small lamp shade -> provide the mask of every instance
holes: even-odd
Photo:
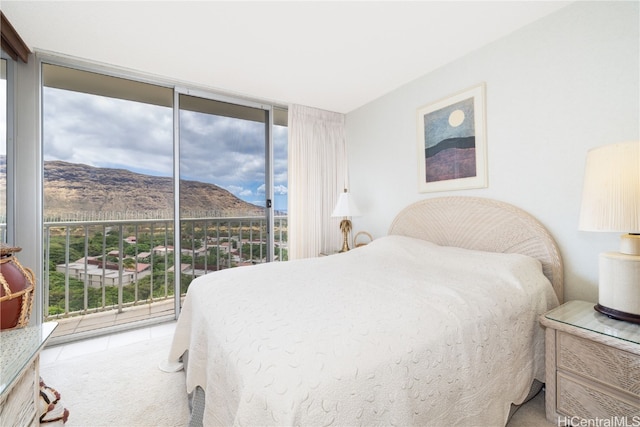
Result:
[[[339,195],[338,201],[332,214],[332,217],[340,217],[359,216],[360,212],[356,206],[350,193],[345,190],[344,192]]]
[[[633,141],[608,145],[590,150],[587,156],[581,210],[580,214],[579,229],[585,231],[640,233],[640,141]]]

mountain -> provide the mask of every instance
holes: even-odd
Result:
[[[169,177],[159,177],[135,173],[124,169],[99,168],[85,165],[58,161],[44,161],[44,197],[45,219],[120,219],[168,218],[172,216],[174,201],[173,179]],[[216,185],[194,181],[180,180],[181,212],[182,217],[264,215],[264,208],[246,202]]]

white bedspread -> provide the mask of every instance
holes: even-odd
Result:
[[[519,403],[526,397],[533,379],[544,380],[544,334],[536,318],[557,304],[557,299],[537,260],[519,255],[496,254],[445,247],[406,237],[388,236],[349,252],[325,257],[239,268],[212,273],[192,281],[177,326],[168,360],[175,361],[188,349],[187,392],[200,385],[206,392],[205,425],[331,425],[348,426],[363,425],[442,426],[447,425],[504,426],[512,402]]]

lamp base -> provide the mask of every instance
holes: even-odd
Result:
[[[640,256],[624,254],[617,252],[600,253],[599,262],[599,290],[598,305],[602,310],[595,309],[610,317],[622,320],[637,322],[640,317]]]
[[[594,306],[595,310],[609,317],[614,319],[626,321],[638,324],[640,324],[640,315],[625,312],[609,308],[601,305],[602,304],[598,304]]]
[[[348,236],[351,230],[352,226],[351,221],[346,218],[341,221],[340,226],[340,230],[342,231],[343,237],[343,244],[341,249],[339,252],[341,253],[346,252],[350,250],[348,243]]]

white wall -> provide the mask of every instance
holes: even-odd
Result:
[[[367,230],[377,237],[384,235],[396,213],[408,204],[426,198],[450,195],[464,195],[494,198],[513,204],[531,213],[546,226],[559,244],[565,264],[565,299],[597,301],[598,253],[618,249],[619,242],[617,233],[593,233],[578,231],[578,224],[585,156],[588,149],[605,144],[640,139],[640,59],[639,2],[577,2],[477,51],[414,81],[352,112],[347,115],[347,138],[350,173],[350,188],[363,215],[353,219],[354,231]],[[482,82],[486,83],[488,162],[489,188],[435,193],[418,193],[417,186],[416,109]],[[429,55],[426,50],[415,55]],[[446,33],[441,41],[446,44]]]

